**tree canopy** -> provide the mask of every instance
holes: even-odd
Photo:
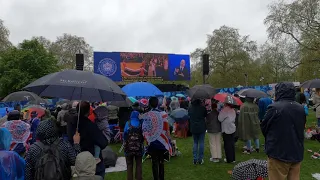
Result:
[[[320,74],[320,0],[297,0],[290,2],[281,0],[269,5],[269,13],[264,22],[267,27],[268,39],[266,43],[258,45],[255,41],[250,40],[248,35],[240,35],[238,30],[231,27],[223,26],[218,29],[214,30],[212,34],[207,35],[207,42],[205,48],[197,48],[191,54],[191,58],[193,62],[192,68],[193,70],[190,85],[198,84],[202,84],[202,76],[201,55],[207,52],[210,56],[210,67],[211,71],[207,81],[217,87],[226,87],[242,85],[255,85],[271,83],[276,83],[282,81],[303,81],[315,78],[319,78]]]
[[[11,42],[9,40],[10,31],[9,31],[7,27],[6,28],[2,20],[0,18],[0,53],[4,51],[11,46]]]
[[[7,50],[1,55],[0,64],[0,95],[5,96],[12,92],[21,90],[25,86],[31,82],[41,77],[59,70],[59,68],[57,65],[57,60],[54,55],[46,50],[43,45],[36,40],[25,40],[16,47],[12,47]]]
[[[84,69],[92,71],[93,67],[93,50],[91,46],[86,42],[84,38],[69,34],[64,34],[61,36],[57,37],[56,41],[52,42],[44,37],[42,36],[35,37],[31,38],[37,40],[50,52],[58,59],[58,63],[61,68],[64,69],[74,69],[76,64],[76,54],[80,53],[84,54]]]

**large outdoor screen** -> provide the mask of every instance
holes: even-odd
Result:
[[[112,79],[114,81],[147,81],[153,79],[168,81],[177,81],[190,80],[190,55],[169,54],[147,53],[118,52],[94,52],[94,73],[101,74]]]

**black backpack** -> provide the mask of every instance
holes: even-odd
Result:
[[[35,145],[36,145],[42,149],[42,150],[41,154],[36,163],[35,168],[35,173],[34,180],[64,180],[71,179],[71,171],[70,167],[67,167],[60,151],[59,146],[60,139],[57,139],[54,143],[50,145],[46,145],[40,142],[36,142]]]
[[[124,151],[127,157],[128,156],[142,156],[144,147],[143,144],[144,139],[143,139],[141,123],[140,123],[139,127],[134,127],[131,125],[131,121],[128,122],[129,126],[128,133],[128,137],[126,141],[124,143]]]

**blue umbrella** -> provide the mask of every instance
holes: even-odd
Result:
[[[183,94],[176,94],[176,97],[186,98],[185,97]]]
[[[40,96],[52,97],[56,97],[71,100],[81,100],[93,102],[118,101],[126,101],[126,96],[119,86],[110,79],[104,76],[87,71],[69,70],[58,72],[47,75],[31,83],[24,88],[25,90],[30,91]]]
[[[163,96],[163,93],[154,85],[150,83],[144,82],[134,82],[136,83],[131,83],[123,87],[122,89],[126,94],[128,96],[134,97],[141,96],[145,97],[156,96]]]
[[[182,108],[180,108],[173,110],[170,114],[170,118],[172,118],[175,122],[184,121],[189,119],[188,112],[188,111]]]

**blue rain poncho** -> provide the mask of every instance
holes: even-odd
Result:
[[[3,180],[9,180],[13,179],[18,180],[24,180],[25,160],[19,156],[16,152],[12,151],[9,151],[12,138],[11,133],[5,128],[0,128],[0,179]]]

